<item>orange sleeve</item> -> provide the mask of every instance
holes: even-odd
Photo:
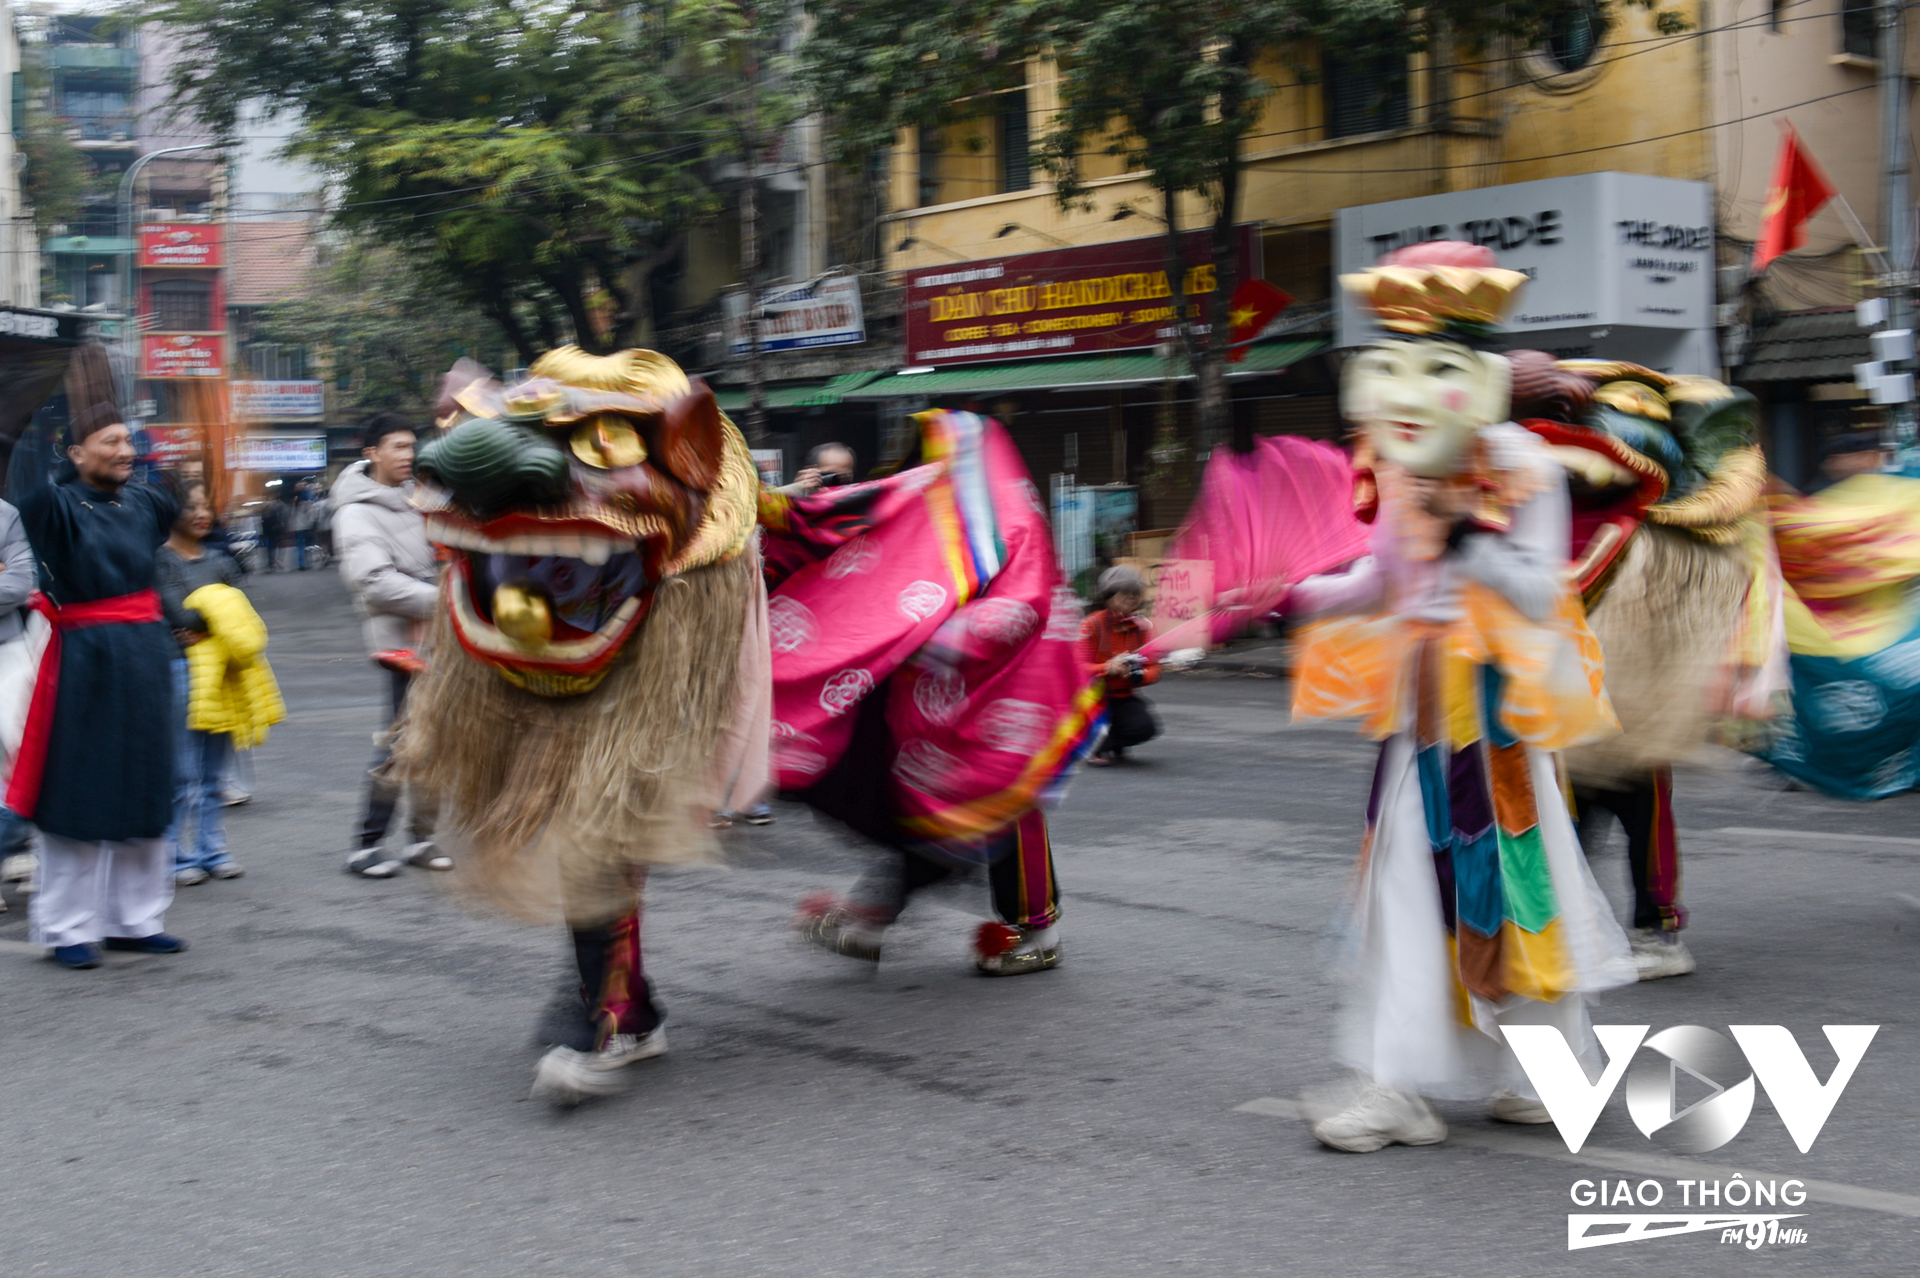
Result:
[[[1100,654],[1101,621],[1104,614],[1104,610],[1092,613],[1083,620],[1079,639],[1076,643],[1076,656],[1094,676],[1104,674],[1106,661]]]

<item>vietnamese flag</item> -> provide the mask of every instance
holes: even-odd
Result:
[[[1782,144],[1763,210],[1763,219],[1753,261],[1753,271],[1762,272],[1774,258],[1805,244],[1804,223],[1836,194],[1836,190],[1812,158],[1802,147],[1797,133],[1790,124],[1783,122]]]
[[[1250,278],[1242,282],[1236,289],[1229,303],[1230,349],[1227,356],[1228,362],[1238,363],[1245,359],[1248,345],[1269,323],[1292,303],[1293,297],[1265,280]]]

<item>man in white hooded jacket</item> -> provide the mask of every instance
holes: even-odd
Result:
[[[347,872],[371,878],[392,878],[406,863],[430,869],[451,869],[451,859],[439,853],[431,843],[438,806],[432,795],[412,794],[410,837],[403,855],[391,855],[382,847],[400,798],[400,788],[378,775],[389,755],[393,728],[401,713],[438,596],[435,558],[425,533],[424,518],[412,505],[415,432],[406,418],[396,413],[381,413],[368,421],[363,440],[363,460],[343,471],[331,488],[332,525],[342,574],[366,620],[364,628],[369,652],[389,677],[390,711],[388,726],[376,738],[376,752],[369,768],[368,798]]]

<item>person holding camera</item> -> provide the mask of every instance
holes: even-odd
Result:
[[[1122,564],[1106,570],[1100,577],[1095,611],[1083,620],[1077,651],[1080,660],[1104,686],[1107,733],[1087,762],[1092,766],[1107,766],[1125,757],[1125,750],[1157,737],[1160,728],[1147,701],[1135,690],[1160,679],[1160,663],[1140,651],[1152,634],[1152,622],[1138,615],[1147,586],[1138,569]]]
[[[856,454],[849,446],[837,442],[819,444],[809,452],[806,466],[801,469],[792,483],[777,490],[790,496],[807,496],[821,488],[855,483]]]

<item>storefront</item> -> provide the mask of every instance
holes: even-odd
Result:
[[[33,456],[33,465],[22,467],[21,483],[37,481],[51,464],[48,444],[65,422],[62,383],[75,348],[80,345],[82,318],[79,314],[0,306],[0,470],[11,475],[14,448],[25,439]],[[10,483],[5,491],[18,494],[20,487]],[[63,401],[57,405],[49,403],[58,397]]]
[[[929,406],[965,407],[991,415],[1007,426],[1037,484],[1049,488],[1136,489],[1131,502],[1110,491],[1083,504],[1109,511],[1133,509],[1139,527],[1164,527],[1180,519],[1193,490],[1194,377],[1177,345],[1177,306],[1205,309],[1218,287],[1208,231],[1185,236],[1181,277],[1170,282],[1165,238],[1156,236],[970,261],[907,273],[904,279],[904,368],[839,391],[843,402],[870,404],[877,410],[881,458],[897,457],[911,439],[906,415]],[[1252,344],[1227,373],[1236,416],[1244,427],[1268,433],[1289,429],[1330,437],[1338,432],[1329,371],[1315,358],[1326,342],[1314,333]],[[1262,279],[1258,228],[1243,226],[1235,234],[1241,280]],[[1240,294],[1233,309],[1248,315]]]
[[[1347,208],[1335,214],[1335,263],[1338,274],[1365,270],[1386,252],[1418,242],[1452,238],[1493,248],[1502,267],[1527,273],[1532,279],[1504,324],[1508,346],[1546,350],[1561,358],[1627,359],[1665,372],[1721,376],[1716,342],[1712,187],[1708,184],[1618,172],[1600,172]],[[1336,344],[1343,348],[1362,345],[1380,334],[1371,316],[1343,296],[1337,311]]]
[[[1856,367],[1873,359],[1869,328],[1860,326],[1853,306],[1835,306],[1778,314],[1756,329],[1742,365],[1735,371],[1734,382],[1754,393],[1762,403],[1763,439],[1771,472],[1797,488],[1804,489],[1816,481],[1827,440],[1851,431],[1883,429],[1886,414],[1856,382]]]

